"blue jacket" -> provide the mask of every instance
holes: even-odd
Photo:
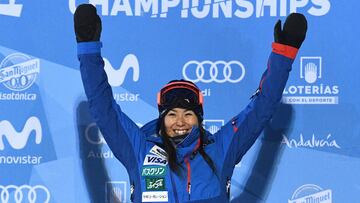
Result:
[[[104,62],[101,56],[101,42],[84,42],[78,44],[78,57],[80,61],[81,76],[90,107],[90,111],[114,155],[126,168],[131,182],[132,198],[133,202],[212,202],[216,203],[229,201],[230,180],[235,166],[254,143],[266,123],[271,117],[281,98],[297,49],[284,45],[273,43],[273,50],[269,57],[267,70],[263,74],[258,91],[246,108],[227,123],[216,134],[206,133],[207,144],[204,149],[214,162],[216,169],[216,175],[197,151],[199,143],[199,129],[194,127],[189,135],[177,148],[178,159],[184,170],[184,176],[178,176],[170,170],[164,151],[160,147],[162,142],[156,131],[157,120],[152,121],[140,128],[124,113],[114,99],[111,88],[107,81],[107,77],[104,68]]]

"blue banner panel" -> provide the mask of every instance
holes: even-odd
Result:
[[[234,116],[244,109],[257,89],[263,72],[267,67],[267,59],[272,49],[274,25],[280,19],[283,23],[290,13],[296,12],[304,14],[308,21],[308,30],[306,38],[293,64],[289,79],[284,90],[281,104],[257,141],[236,166],[231,181],[231,202],[306,203],[359,202],[358,197],[360,190],[360,147],[360,84],[359,63],[360,29],[358,25],[360,1],[310,0],[69,0],[56,1],[0,0],[0,202],[56,202],[60,203],[97,202],[129,202],[132,189],[126,169],[114,156],[89,112],[89,107],[81,80],[73,20],[73,15],[77,6],[83,3],[93,4],[102,20],[102,54],[109,83],[112,87],[114,99],[128,116],[140,127],[158,116],[156,94],[163,85],[174,79],[186,79],[195,83],[202,91],[204,98],[204,126],[210,133],[215,133]]]

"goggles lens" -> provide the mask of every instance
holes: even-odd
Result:
[[[177,105],[184,106],[193,106],[202,105],[203,101],[202,97],[202,93],[200,91],[196,86],[183,82],[175,82],[167,85],[163,88],[161,90],[159,94],[158,95],[158,105],[163,106]]]

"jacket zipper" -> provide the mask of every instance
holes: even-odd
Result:
[[[228,199],[230,199],[230,192],[231,184],[231,180],[228,176],[227,178],[226,185],[226,191]]]
[[[188,158],[189,157],[185,158],[185,162],[187,167],[187,188],[188,196],[188,200],[190,200],[191,194],[191,168],[190,163],[188,159]]]
[[[130,187],[130,192],[131,196],[130,197],[131,202],[134,202],[134,193],[135,187],[133,181]]]
[[[186,163],[187,171],[187,185],[186,183],[187,188],[186,189],[188,193],[188,200],[192,199],[191,198],[191,166],[189,161],[189,157],[193,156],[191,155],[186,157],[185,156],[184,162]],[[198,138],[198,141],[195,147],[192,152],[192,155],[195,151],[196,152],[200,145],[200,138]],[[194,157],[190,158],[193,159],[193,158]]]

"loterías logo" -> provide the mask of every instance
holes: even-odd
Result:
[[[221,128],[224,124],[224,120],[210,119],[205,119],[203,122],[204,125],[206,129],[207,130],[211,133],[214,134],[221,129]]]
[[[324,84],[321,82],[323,73],[323,69],[322,62],[323,60],[321,56],[304,56],[300,58],[300,79],[302,79],[303,83],[306,82],[306,85],[301,84],[297,85],[292,84],[284,89],[282,101],[285,103],[290,104],[326,104],[324,105],[333,104],[339,104],[339,99],[338,95],[340,91],[338,85],[334,85]]]
[[[49,191],[45,186],[41,185],[29,186],[31,185],[23,185],[19,186],[13,185],[8,185],[6,186],[0,185],[0,197],[1,203],[8,203],[12,202],[17,203],[21,203],[25,202],[34,203],[40,202],[47,203],[49,202],[51,197]]]
[[[105,203],[122,202],[126,202],[127,200],[126,190],[127,188],[127,182],[125,181],[109,181],[105,183]]]
[[[21,15],[23,5],[21,4],[16,4],[15,0],[9,0],[9,3],[7,4],[0,4],[0,15],[3,15],[15,17],[20,17]]]
[[[307,13],[314,16],[322,16],[327,14],[330,10],[331,5],[329,0],[255,0],[188,0],[135,0],[131,1],[127,0],[122,1],[116,0],[88,0],[88,2],[100,8],[98,13],[104,16],[115,16],[119,15],[134,16],[142,16],[147,15],[154,18],[158,17],[162,18],[166,18],[169,12],[177,12],[181,18],[196,18],[200,19],[205,18],[218,18],[222,17],[227,18],[249,18],[253,16],[257,18],[264,17],[265,13],[271,16],[286,16],[290,13],[297,12]],[[69,10],[74,13],[78,4],[76,0],[69,0]]]
[[[36,144],[40,144],[42,139],[42,129],[41,124],[38,118],[33,116],[33,117],[28,118],[21,132],[17,132],[13,126],[10,122],[6,120],[0,121],[0,150],[4,150],[3,136],[4,137],[5,137],[12,148],[15,149],[20,150],[18,149],[23,149],[27,143],[27,142],[32,131],[36,132],[35,133],[35,140]]]
[[[140,69],[139,68],[139,64],[138,60],[136,56],[132,54],[127,54],[123,60],[119,69],[114,69],[108,59],[104,58],[105,67],[104,68],[106,72],[108,79],[109,84],[116,87],[122,85],[125,79],[127,73],[131,68],[133,71],[133,81],[135,82],[139,80]]]

